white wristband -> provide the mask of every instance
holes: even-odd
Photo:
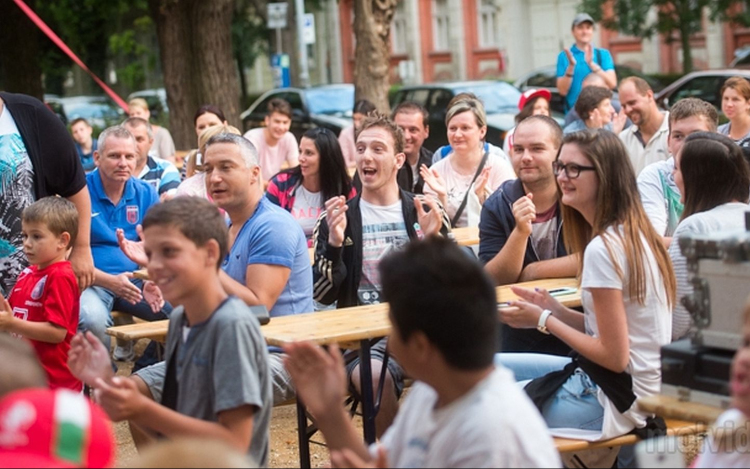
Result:
[[[544,334],[548,334],[549,336],[550,332],[547,329],[546,324],[548,317],[552,314],[552,310],[545,309],[541,314],[538,321],[537,330],[542,333]]]

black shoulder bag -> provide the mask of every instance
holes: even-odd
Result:
[[[465,208],[467,203],[469,194],[473,185],[485,166],[488,158],[489,152],[490,151],[486,150],[481,161],[479,166],[466,192],[461,204],[457,210],[451,222],[451,226],[455,227]]]

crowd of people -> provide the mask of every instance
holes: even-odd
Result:
[[[660,347],[688,335],[694,324],[678,299],[692,292],[684,257],[674,237],[742,228],[750,196],[750,167],[744,150],[750,141],[750,86],[743,78],[729,79],[722,89],[722,108],[730,122],[720,127],[714,106],[690,97],[660,111],[647,82],[633,77],[619,81],[619,112],[614,109],[611,90],[617,84],[610,52],[591,46],[594,20],[582,13],[571,24],[576,44],[559,54],[558,86],[574,116],[564,128],[549,116],[550,93],[542,89],[522,94],[516,126],[505,136],[504,150],[486,142],[487,120],[482,101],[469,92],[456,95],[446,108],[447,147],[424,148],[429,131],[426,109],[414,102],[403,103],[386,116],[365,100],[354,104],[355,123],[338,136],[324,128],[310,129],[298,140],[290,131],[293,110],[283,99],[270,100],[264,126],[242,133],[228,124],[221,109],[209,104],[197,110],[194,121],[198,144],[178,171],[168,130],[149,124],[148,106],[141,99],[130,102],[130,117],[93,138],[91,125],[79,118],[67,129],[40,101],[21,95],[0,92],[0,156],[3,185],[0,266],[0,460],[22,465],[35,461],[91,467],[115,465],[113,440],[108,421],[128,420],[140,444],[166,437],[174,446],[142,453],[152,461],[190,453],[190,438],[213,442],[228,466],[250,461],[262,467],[269,463],[269,431],[273,406],[299,396],[325,437],[334,467],[558,467],[562,464],[550,435],[589,434],[589,438],[606,439],[651,427],[654,417],[637,409],[636,399],[659,393],[661,377]],[[366,448],[342,404],[346,393],[361,394],[359,353],[298,342],[282,348],[267,347],[252,307],[265,307],[271,318],[388,302],[392,333],[372,343],[369,371],[383,386],[375,423],[378,443]],[[136,362],[131,377],[116,376],[113,361],[135,361],[133,343],[110,344],[106,329],[113,325],[113,310],[149,321],[170,318],[163,359],[151,345]],[[546,291],[511,287],[520,299],[498,308],[494,287],[531,280],[578,277],[583,307],[566,308]],[[732,379],[735,410],[721,421],[750,419],[746,345],[737,352]],[[476,253],[451,241],[452,227],[479,228],[480,240]],[[55,425],[86,435],[49,449],[53,434],[37,427]],[[617,467],[632,467],[633,452],[623,447]],[[149,281],[135,279],[132,272],[147,267]],[[45,452],[36,452],[31,440],[45,440]],[[407,377],[416,381],[404,398]],[[734,441],[720,432],[711,437]]]

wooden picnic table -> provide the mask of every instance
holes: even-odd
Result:
[[[361,365],[363,422],[365,440],[369,443],[375,442],[375,417],[372,376],[370,370],[370,342],[375,339],[387,336],[391,331],[387,302],[375,305],[360,306],[272,318],[268,324],[261,326],[261,331],[268,345],[281,346],[293,342],[306,340],[320,345],[337,344],[343,348],[359,348]],[[107,334],[121,339],[130,340],[145,338],[165,342],[168,329],[168,319],[107,328]],[[571,307],[581,306],[580,292],[575,278],[559,278],[520,283],[515,285],[527,288],[577,288],[574,292],[558,297],[562,304]],[[297,402],[298,409],[300,456],[301,467],[309,467],[309,436],[306,430],[306,416],[303,403]],[[496,287],[497,302],[506,302],[517,298],[508,285]]]
[[[338,343],[343,344],[388,335],[390,327],[387,302],[376,305],[361,306],[272,318],[268,324],[260,327],[269,345],[279,345],[300,340],[308,340],[320,344]],[[165,342],[169,320],[161,320],[111,327],[107,329],[107,334],[123,340],[135,340],[145,338]],[[577,288],[577,281],[573,278],[562,278],[540,280],[516,284],[516,286],[532,289],[536,287],[549,289],[570,287]],[[562,304],[569,307],[579,307],[581,303],[580,290],[557,298]],[[516,295],[510,290],[510,286],[496,286],[497,302],[505,302],[517,299]]]

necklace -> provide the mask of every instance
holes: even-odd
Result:
[[[311,192],[305,188],[301,184],[298,189],[298,193],[304,201],[306,206],[311,207],[318,208],[322,206],[320,199],[321,193],[319,192]]]

